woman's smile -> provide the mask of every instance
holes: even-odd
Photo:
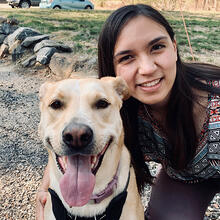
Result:
[[[147,82],[139,83],[136,85],[143,89],[154,89],[154,90],[158,88],[160,85],[161,79],[163,78],[161,78]]]

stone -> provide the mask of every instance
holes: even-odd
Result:
[[[50,70],[57,76],[61,77],[62,78],[68,78],[71,74],[73,70],[74,61],[73,54],[71,53],[54,53],[54,54],[51,58],[49,65]]]
[[[0,33],[7,35],[12,34],[17,28],[18,30],[18,26],[11,25],[7,23],[3,23],[0,27]]]
[[[37,56],[36,61],[41,63],[42,64],[47,65],[45,64],[49,64],[51,58],[54,53],[57,52],[57,49],[53,47],[45,47],[41,49],[37,52]]]
[[[20,27],[17,29],[5,39],[4,43],[9,45],[9,48],[14,42],[14,41],[18,40],[23,41],[26,37],[33,36],[41,35],[41,34],[33,29],[24,27]]]
[[[25,54],[26,50],[26,49],[19,44],[12,52],[12,61],[15,62],[19,59]]]
[[[4,56],[4,55],[8,54],[8,47],[9,49],[8,45],[4,44],[2,44],[0,48],[0,58],[3,58]]]
[[[39,32],[31,28],[24,28],[22,31],[18,32],[17,36],[16,37],[17,40],[21,40],[22,41],[26,38],[30,36],[34,36],[41,35]]]
[[[32,36],[25,38],[25,39],[21,44],[21,46],[28,47],[32,46],[41,41],[47,39],[49,39],[49,35],[40,35],[36,36]]]
[[[42,40],[42,41],[36,44],[34,48],[34,52],[36,53],[37,52],[42,48],[47,47],[54,47],[58,50],[62,52],[72,52],[72,49],[68,46],[64,45],[60,43],[54,42],[56,41],[48,40]]]
[[[13,54],[11,53],[20,45],[20,41],[18,40],[14,41],[14,42],[9,48],[9,54]]]
[[[75,63],[74,66],[74,71],[76,71],[76,72],[80,71],[85,68],[88,69],[97,69],[97,59],[95,57],[93,58],[92,59],[87,57],[87,58],[78,59]]]
[[[17,19],[13,18],[8,18],[6,22],[11,25],[18,25],[19,23],[19,21]]]
[[[0,34],[0,43],[1,45],[4,41],[4,39],[8,36],[4,34]]]
[[[25,60],[26,61],[24,61],[20,64],[24,67],[28,67],[33,66],[36,64],[36,55],[35,54],[33,55]]]
[[[3,23],[4,23],[8,20],[6,18],[2,17],[0,17],[0,24]]]
[[[85,64],[89,67],[87,68],[92,68],[97,69],[98,63],[97,57],[92,57],[94,58],[89,59],[87,63]]]

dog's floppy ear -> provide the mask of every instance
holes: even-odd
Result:
[[[122,100],[125,100],[129,98],[130,96],[129,92],[129,88],[128,88],[127,84],[124,79],[119,76],[115,77],[105,77],[101,78],[101,80],[110,81],[112,83],[113,87],[118,94]]]
[[[115,79],[115,81],[113,83],[114,88],[121,98],[121,99],[125,100],[129,98],[130,96],[129,92],[129,88],[128,88],[127,84],[124,79],[119,76],[118,75]]]

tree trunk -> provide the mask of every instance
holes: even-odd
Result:
[[[217,11],[217,9],[218,1],[216,0],[214,0],[214,4],[213,7],[214,5],[214,10]]]
[[[218,0],[217,0],[216,11],[220,10],[220,1]]]
[[[167,1],[165,0],[162,1],[164,2],[163,5],[165,6],[162,8],[166,10],[167,8]]]
[[[199,9],[198,8],[198,6],[199,0],[195,0],[195,10]]]
[[[203,4],[202,9],[205,10],[209,0],[203,0]]]

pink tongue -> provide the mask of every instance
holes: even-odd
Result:
[[[78,155],[74,156],[68,156],[67,159],[67,168],[64,175],[63,176],[60,181],[60,187],[62,195],[64,199],[69,206],[82,206],[86,204],[87,204],[91,197],[95,183],[95,176],[92,174],[91,169],[91,160],[90,156],[85,156]]]

